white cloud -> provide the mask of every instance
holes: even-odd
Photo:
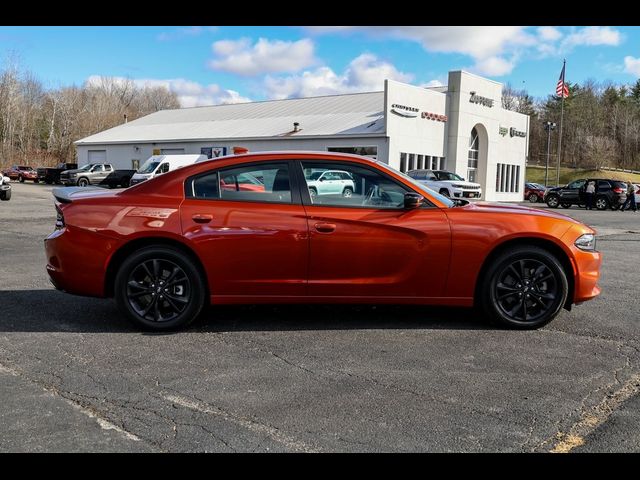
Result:
[[[176,29],[168,32],[162,32],[157,36],[157,40],[162,41],[168,41],[178,39],[184,37],[190,37],[197,36],[203,33],[208,32],[216,32],[218,29],[218,27],[212,26],[190,26]]]
[[[601,45],[616,46],[620,44],[622,40],[622,36],[620,32],[610,27],[590,26],[575,31],[567,36],[562,43],[563,47],[569,49],[575,46],[580,46],[584,45],[589,46]]]
[[[624,72],[640,77],[640,58],[635,58],[631,56],[626,56],[624,59]]]
[[[493,76],[502,76],[511,72],[515,65],[514,60],[506,60],[505,58],[497,56],[492,56],[487,58],[479,59],[474,66],[469,68],[469,70],[476,72],[482,75]]]
[[[271,41],[262,37],[253,46],[250,39],[244,38],[237,40],[223,40],[213,43],[212,49],[216,57],[208,62],[212,69],[225,71],[246,76],[250,76],[268,73],[293,73],[317,63],[314,57],[314,43],[309,39],[303,39],[293,42],[277,40]]]
[[[437,79],[434,79],[427,82],[420,84],[419,86],[424,88],[437,87],[444,86],[445,84],[441,81]]]
[[[336,74],[331,68],[324,66],[311,71],[306,71],[301,74],[284,77],[276,77],[266,76],[265,85],[270,98],[281,99],[285,98],[315,96],[382,90],[385,78],[406,82],[413,80],[413,75],[399,71],[390,63],[380,60],[374,55],[365,53],[359,56],[352,61],[342,74]]]
[[[171,79],[127,79],[123,77],[109,77],[116,82],[124,82],[130,80],[137,86],[141,88],[148,87],[164,87],[176,94],[182,107],[189,107],[222,104],[243,103],[252,101],[251,99],[240,95],[237,91],[223,88],[216,84],[211,84],[205,85],[181,78]],[[101,85],[102,77],[94,75],[87,79],[87,84],[97,86]]]
[[[562,37],[562,33],[556,28],[551,26],[542,26],[537,29],[539,39],[543,41],[554,41],[558,40]]]

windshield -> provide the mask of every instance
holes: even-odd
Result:
[[[138,169],[137,173],[144,174],[148,174],[154,172],[157,167],[158,167],[159,163],[160,162],[154,159],[149,159]]]
[[[322,171],[316,171],[318,172],[313,172],[312,174],[308,176],[308,180],[314,181],[318,180],[320,176],[325,172]]]
[[[93,167],[95,165],[93,164],[87,164],[77,170],[82,171],[86,171]]]
[[[434,172],[439,181],[464,181],[464,179],[455,173],[443,171],[436,171],[438,172]]]
[[[447,197],[444,196],[435,191],[405,174],[382,162],[376,161],[377,165],[381,167],[394,173],[399,175],[406,180],[418,191],[426,193],[427,195],[436,199],[444,204],[449,208],[453,207],[457,204]]]

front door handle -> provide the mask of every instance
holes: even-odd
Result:
[[[195,214],[191,217],[195,223],[201,223],[199,224],[209,223],[213,218],[213,216],[208,214]]]
[[[314,227],[319,233],[331,233],[335,231],[336,227],[336,225],[331,223],[316,223]]]

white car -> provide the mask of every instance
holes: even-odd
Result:
[[[350,173],[338,170],[314,171],[306,178],[311,198],[317,195],[322,195],[337,194],[347,198],[352,196],[355,191],[355,184]]]
[[[442,170],[430,170],[424,169],[420,170],[411,170],[406,174],[435,191],[450,198],[469,198],[478,199],[482,197],[482,189],[480,184],[469,182],[455,173]]]
[[[4,176],[0,172],[0,200],[4,201],[8,201],[11,197],[11,190],[10,179],[8,176]]]

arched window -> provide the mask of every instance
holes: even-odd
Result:
[[[478,133],[475,127],[471,130],[471,136],[469,144],[468,161],[467,181],[471,182],[476,182],[479,153],[479,142]]]

